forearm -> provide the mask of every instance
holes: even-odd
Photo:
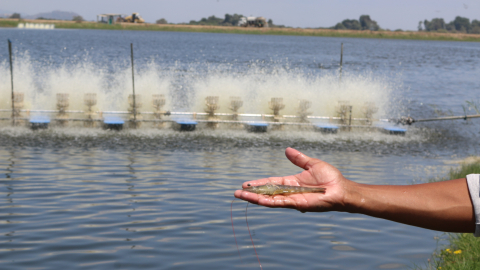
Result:
[[[469,193],[466,178],[460,179],[431,183],[414,185],[396,186],[369,185],[354,183],[346,186],[345,201],[344,209],[348,212],[365,214],[371,216],[420,227],[436,230],[450,232],[475,232],[475,218],[472,204]]]

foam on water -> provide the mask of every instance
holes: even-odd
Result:
[[[69,110],[85,110],[84,99],[84,93],[97,93],[97,104],[93,110],[128,110],[128,97],[132,92],[131,68],[116,67],[113,73],[90,62],[86,61],[70,65],[65,64],[57,68],[50,66],[36,66],[30,59],[27,52],[17,57],[14,62],[14,86],[15,92],[20,92],[25,94],[24,109],[41,110],[51,110],[56,109],[56,93],[69,93]],[[170,82],[167,78],[159,76],[158,67],[153,61],[143,72],[136,74],[135,83],[137,94],[142,94],[144,101],[141,110],[152,111],[152,105],[149,101],[152,94],[168,94]],[[0,109],[11,109],[11,95],[10,72],[8,62],[4,61],[0,67],[0,97],[3,102],[0,105]]]
[[[164,94],[166,98],[165,110],[204,112],[205,96],[219,96],[220,106],[219,112],[231,112],[229,108],[230,96],[239,96],[245,102],[239,113],[272,114],[267,102],[273,97],[281,97],[286,106],[279,114],[297,114],[299,100],[306,99],[312,102],[312,106],[308,111],[317,116],[336,116],[337,101],[348,101],[353,107],[353,117],[363,117],[362,108],[366,102],[374,102],[379,110],[374,116],[378,118],[395,118],[405,113],[403,87],[400,77],[378,75],[371,72],[343,74],[341,84],[337,72],[333,71],[316,73],[292,68],[280,63],[265,66],[253,63],[246,69],[238,68],[232,64],[216,64],[194,63],[169,66],[163,66],[160,60],[152,59],[145,64],[136,66],[135,75],[135,93],[142,95],[142,106],[139,111],[152,111],[151,94]],[[78,127],[74,124],[66,128],[50,127],[47,131],[33,132],[25,128],[9,128],[5,122],[0,130],[0,145],[75,145],[81,147],[114,147],[216,149],[236,147],[279,146],[283,147],[294,146],[305,148],[320,148],[335,151],[362,151],[380,153],[395,151],[399,153],[417,153],[422,144],[448,142],[447,136],[435,130],[411,128],[406,136],[394,136],[365,130],[340,133],[335,135],[327,135],[309,130],[299,130],[288,126],[282,131],[254,134],[241,130],[229,130],[225,124],[218,130],[198,130],[189,135],[169,130],[150,129],[146,123],[140,130],[126,130],[119,133]],[[88,58],[74,63],[51,66],[32,61],[27,53],[16,54],[14,70],[16,91],[25,93],[25,109],[56,109],[56,93],[68,93],[70,97],[70,110],[85,110],[83,98],[85,93],[96,93],[98,102],[94,110],[128,110],[127,100],[132,88],[130,63],[119,62],[107,67],[100,67]],[[0,85],[1,109],[11,108],[9,70],[8,61],[0,64]]]
[[[60,148],[68,147],[114,149],[129,149],[137,151],[147,151],[158,150],[219,151],[235,148],[253,148],[272,147],[276,149],[290,147],[294,147],[301,150],[314,149],[321,150],[325,152],[361,152],[378,154],[415,155],[427,156],[433,153],[439,139],[447,141],[440,133],[430,130],[414,129],[404,136],[394,136],[378,132],[371,132],[357,131],[334,134],[324,134],[310,130],[294,130],[272,131],[265,133],[250,133],[245,130],[221,129],[217,130],[205,129],[199,129],[193,132],[180,132],[169,129],[156,129],[147,127],[139,129],[127,129],[119,132],[94,128],[72,127],[52,127],[46,130],[33,131],[25,127],[15,127],[5,126],[0,128],[0,145],[4,147],[27,147]]]
[[[14,88],[16,92],[23,92],[27,96],[31,97],[35,95],[36,95],[38,88],[34,81],[33,64],[30,60],[28,53],[24,53],[19,57],[22,61],[15,61],[18,59],[14,59],[14,64],[13,70],[14,74],[17,79],[14,79]],[[0,109],[11,109],[11,76],[8,59],[6,59],[1,63],[0,70]],[[27,108],[31,107],[33,99],[31,98],[29,100],[24,102]]]
[[[239,96],[245,102],[239,113],[272,114],[267,102],[273,97],[281,97],[286,106],[279,114],[297,114],[298,102],[303,98],[312,102],[311,114],[319,116],[336,116],[337,101],[348,101],[353,107],[353,117],[363,117],[362,108],[366,102],[374,102],[379,110],[373,117],[382,118],[398,117],[405,112],[402,93],[404,89],[400,78],[393,76],[382,76],[369,72],[352,74],[344,72],[341,83],[337,72],[333,71],[317,73],[289,68],[282,64],[263,66],[253,63],[246,69],[239,69],[231,64],[220,64],[212,65],[197,63],[164,67],[158,60],[152,59],[147,63],[136,67],[135,84],[136,93],[142,95],[142,106],[139,111],[152,111],[151,94],[164,94],[166,98],[165,110],[204,112],[206,96],[219,96],[220,106],[219,112],[231,112],[229,108],[230,96]],[[33,132],[25,128],[11,128],[4,124],[4,128],[0,129],[0,145],[38,145],[63,144],[83,146],[113,147],[131,145],[149,147],[210,148],[249,147],[279,145],[283,147],[295,145],[306,148],[320,148],[343,151],[387,152],[404,148],[404,153],[417,151],[418,146],[424,143],[448,141],[448,137],[435,130],[411,128],[406,136],[393,136],[370,130],[357,130],[331,135],[322,134],[309,130],[287,127],[282,131],[254,134],[241,130],[229,130],[227,125],[220,126],[220,130],[198,130],[189,135],[168,130],[151,129],[147,123],[139,130],[126,130],[119,133],[100,130],[83,128],[73,124],[66,128],[50,127],[47,131]],[[36,63],[25,53],[16,56],[14,70],[16,91],[25,93],[25,109],[56,109],[56,93],[68,93],[70,97],[70,110],[85,110],[83,98],[85,93],[97,93],[98,100],[95,110],[128,110],[127,98],[131,93],[131,67],[126,63],[113,63],[108,67],[101,67],[87,59],[70,64],[51,66]],[[8,61],[0,64],[0,109],[10,109],[10,85]]]
[[[289,72],[288,70],[280,69],[273,72],[267,73],[255,68],[245,74],[240,75],[234,74],[224,74],[211,72],[204,79],[193,82],[196,100],[203,101],[207,95],[215,95],[220,97],[220,112],[229,112],[228,108],[229,96],[240,96],[245,103],[240,112],[249,113],[272,114],[268,104],[272,97],[282,97],[285,107],[280,114],[291,115],[297,114],[299,101],[303,99],[311,101],[313,106],[308,110],[314,115],[321,116],[336,116],[336,107],[339,101],[348,101],[353,107],[353,117],[364,117],[361,110],[366,102],[374,102],[379,108],[377,115],[384,116],[391,111],[394,90],[398,87],[395,82],[382,78],[377,78],[372,74],[349,75],[345,73],[340,84],[337,74],[327,74],[323,75]],[[201,111],[203,107],[201,102],[196,102],[193,106],[194,110]]]
[[[297,113],[299,100],[305,99],[312,102],[312,106],[309,110],[313,115],[336,116],[336,107],[339,101],[348,101],[353,107],[353,117],[363,117],[362,108],[366,102],[374,102],[379,109],[376,117],[384,117],[398,110],[401,106],[395,95],[402,86],[399,80],[376,75],[372,73],[352,74],[344,73],[341,83],[336,72],[324,73],[307,73],[285,67],[280,64],[272,67],[261,67],[253,63],[247,71],[239,71],[226,64],[213,66],[192,63],[187,69],[180,70],[175,67],[163,67],[155,60],[151,60],[148,64],[135,69],[135,93],[142,95],[143,106],[140,111],[152,111],[152,105],[150,101],[152,94],[165,94],[167,103],[165,109],[177,111],[189,111],[204,112],[205,96],[219,96],[220,104],[219,112],[229,112],[230,96],[240,96],[244,102],[241,113],[249,113],[272,114],[268,102],[274,97],[282,97],[286,108],[281,110],[281,114],[292,115]],[[56,93],[68,93],[70,98],[70,110],[84,110],[83,97],[85,93],[97,93],[97,110],[126,110],[128,106],[127,99],[132,90],[131,68],[124,63],[113,63],[109,69],[97,66],[87,59],[73,64],[64,64],[58,67],[48,66],[36,66],[26,52],[16,57],[14,63],[14,79],[15,91],[25,93],[25,109],[56,109]],[[0,105],[2,109],[10,108],[10,86],[8,62],[4,61],[0,67],[0,96],[3,101]]]

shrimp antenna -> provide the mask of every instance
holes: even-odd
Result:
[[[252,236],[250,232],[248,221],[247,215],[247,211],[249,203],[247,201],[247,204],[245,214],[246,221],[247,227],[249,233],[253,248],[254,248],[255,254],[259,263],[260,269],[264,270],[263,269],[261,265],[261,262],[260,262],[258,254],[257,254],[255,246],[253,240]]]
[[[238,245],[235,234],[233,219],[233,203],[235,200],[234,198],[231,203],[231,220],[233,233],[236,245],[237,250],[240,258],[242,262],[243,265],[243,260],[240,253]]]

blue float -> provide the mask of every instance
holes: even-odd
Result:
[[[267,123],[259,122],[255,122],[253,123],[248,123],[245,125],[247,130],[247,131],[252,132],[266,132],[268,127],[268,125]]]
[[[407,130],[408,129],[404,128],[387,123],[377,123],[374,125],[378,128],[384,133],[395,135],[405,135]]]
[[[38,115],[36,116],[32,116],[29,121],[30,125],[30,127],[32,130],[43,129],[47,129],[50,122],[50,119],[46,116]]]
[[[103,123],[103,127],[104,129],[113,130],[122,130],[124,125],[125,121],[119,117],[111,116],[107,117],[105,117]]]
[[[186,119],[183,119],[179,120],[175,120],[172,125],[173,129],[180,131],[193,131],[196,129],[197,123],[196,121]]]
[[[407,130],[407,129],[399,127],[393,126],[385,126],[387,127],[383,127],[383,132],[394,135],[405,135]]]
[[[314,125],[314,129],[317,131],[324,133],[328,133],[333,134],[337,133],[339,129],[339,127],[333,124],[325,123],[318,123]]]

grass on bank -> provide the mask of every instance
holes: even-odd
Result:
[[[18,21],[10,20],[0,20],[0,27],[17,27],[18,25]]]
[[[434,253],[432,258],[425,269],[458,270],[460,269],[464,270],[475,270],[480,269],[480,237],[478,238],[474,237],[472,233],[462,233],[460,234],[448,234],[449,238],[449,247],[441,250]],[[466,177],[466,175],[474,173],[476,174],[480,174],[480,162],[470,164],[464,164],[459,168],[455,169],[451,169],[446,178],[439,180],[457,179]]]
[[[327,37],[373,38],[388,39],[430,40],[451,41],[467,41],[480,42],[480,35],[475,34],[453,33],[422,32],[412,31],[368,31],[346,30],[324,29],[286,28],[253,28],[237,27],[217,26],[195,25],[154,24],[139,24],[123,23],[110,25],[102,23],[90,22],[82,22],[51,20],[27,20],[5,19],[0,19],[0,27],[17,27],[18,23],[24,22],[33,23],[54,23],[56,28],[63,29],[80,29],[125,30],[160,31],[183,32],[195,32],[218,33],[268,35],[312,36]]]

